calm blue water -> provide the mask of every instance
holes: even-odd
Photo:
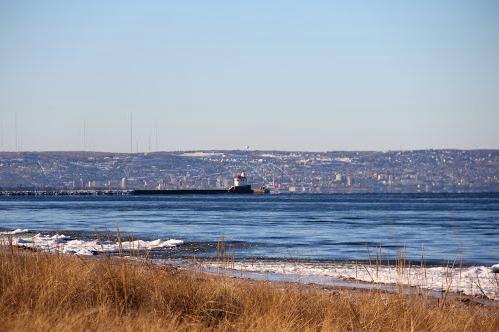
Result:
[[[364,259],[374,255],[376,245],[381,244],[383,257],[395,257],[400,250],[405,250],[407,258],[419,259],[423,246],[425,258],[430,262],[441,263],[456,260],[471,264],[490,264],[499,262],[499,194],[353,194],[349,195],[241,195],[134,197],[0,197],[0,228],[7,229],[25,228],[35,231],[69,233],[88,238],[97,231],[109,230],[114,231],[118,225],[120,230],[137,238],[152,239],[178,238],[187,241],[183,248],[190,248],[200,255],[212,253],[213,244],[223,236],[233,248],[236,257],[345,260]]]

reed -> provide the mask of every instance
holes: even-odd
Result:
[[[209,330],[234,331],[246,330],[259,331],[387,331],[499,331],[499,308],[471,305],[449,300],[441,307],[435,299],[412,295],[390,294],[377,291],[341,290],[281,283],[277,284],[210,275],[158,265],[142,260],[132,260],[122,257],[84,258],[23,250],[7,245],[0,249],[0,325],[2,330],[66,331],[127,330],[159,331],[168,330],[186,331]]]

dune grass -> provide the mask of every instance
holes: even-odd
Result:
[[[238,331],[242,330],[263,331],[492,331],[499,331],[499,308],[470,305],[455,301],[448,301],[442,306],[436,300],[414,295],[389,294],[376,291],[334,290],[302,285],[253,281],[208,275],[145,262],[118,258],[91,259],[22,250],[5,246],[0,252],[0,330],[70,331],[95,330],[115,331],[206,330]]]

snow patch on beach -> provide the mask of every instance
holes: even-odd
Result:
[[[499,273],[494,272],[496,267],[499,271],[499,263],[492,267],[478,266],[454,268],[440,266],[432,267],[410,267],[398,268],[394,266],[374,266],[346,263],[298,262],[241,261],[231,263],[231,270],[250,272],[259,272],[303,276],[316,276],[327,277],[342,280],[354,280],[374,283],[412,286],[435,291],[446,291],[475,296],[484,296],[490,299],[499,300]],[[212,268],[217,268],[220,264],[205,262],[201,265]]]
[[[183,244],[182,240],[175,239],[163,240],[159,239],[151,241],[138,240],[132,241],[124,241],[120,243],[113,240],[87,240],[73,239],[72,237],[61,234],[49,235],[36,234],[29,236],[11,236],[12,244],[17,246],[67,254],[86,255],[94,255],[100,253],[113,253],[121,250],[148,250],[174,247]],[[0,238],[0,242],[9,243],[9,239],[5,236]],[[1,235],[12,235],[21,233],[23,232],[11,233],[6,232]]]

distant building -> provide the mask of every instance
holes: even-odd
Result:
[[[120,188],[122,189],[126,189],[126,184],[127,186],[126,180],[126,179],[127,178],[123,177],[120,182]]]
[[[221,189],[226,189],[228,186],[228,180],[225,178],[221,176],[218,176],[216,180],[216,185],[215,183],[216,188]]]
[[[336,182],[342,182],[343,178],[342,174],[336,174],[335,179]]]
[[[347,176],[346,181],[346,185],[348,186],[352,186],[353,182],[353,178],[351,176]]]

